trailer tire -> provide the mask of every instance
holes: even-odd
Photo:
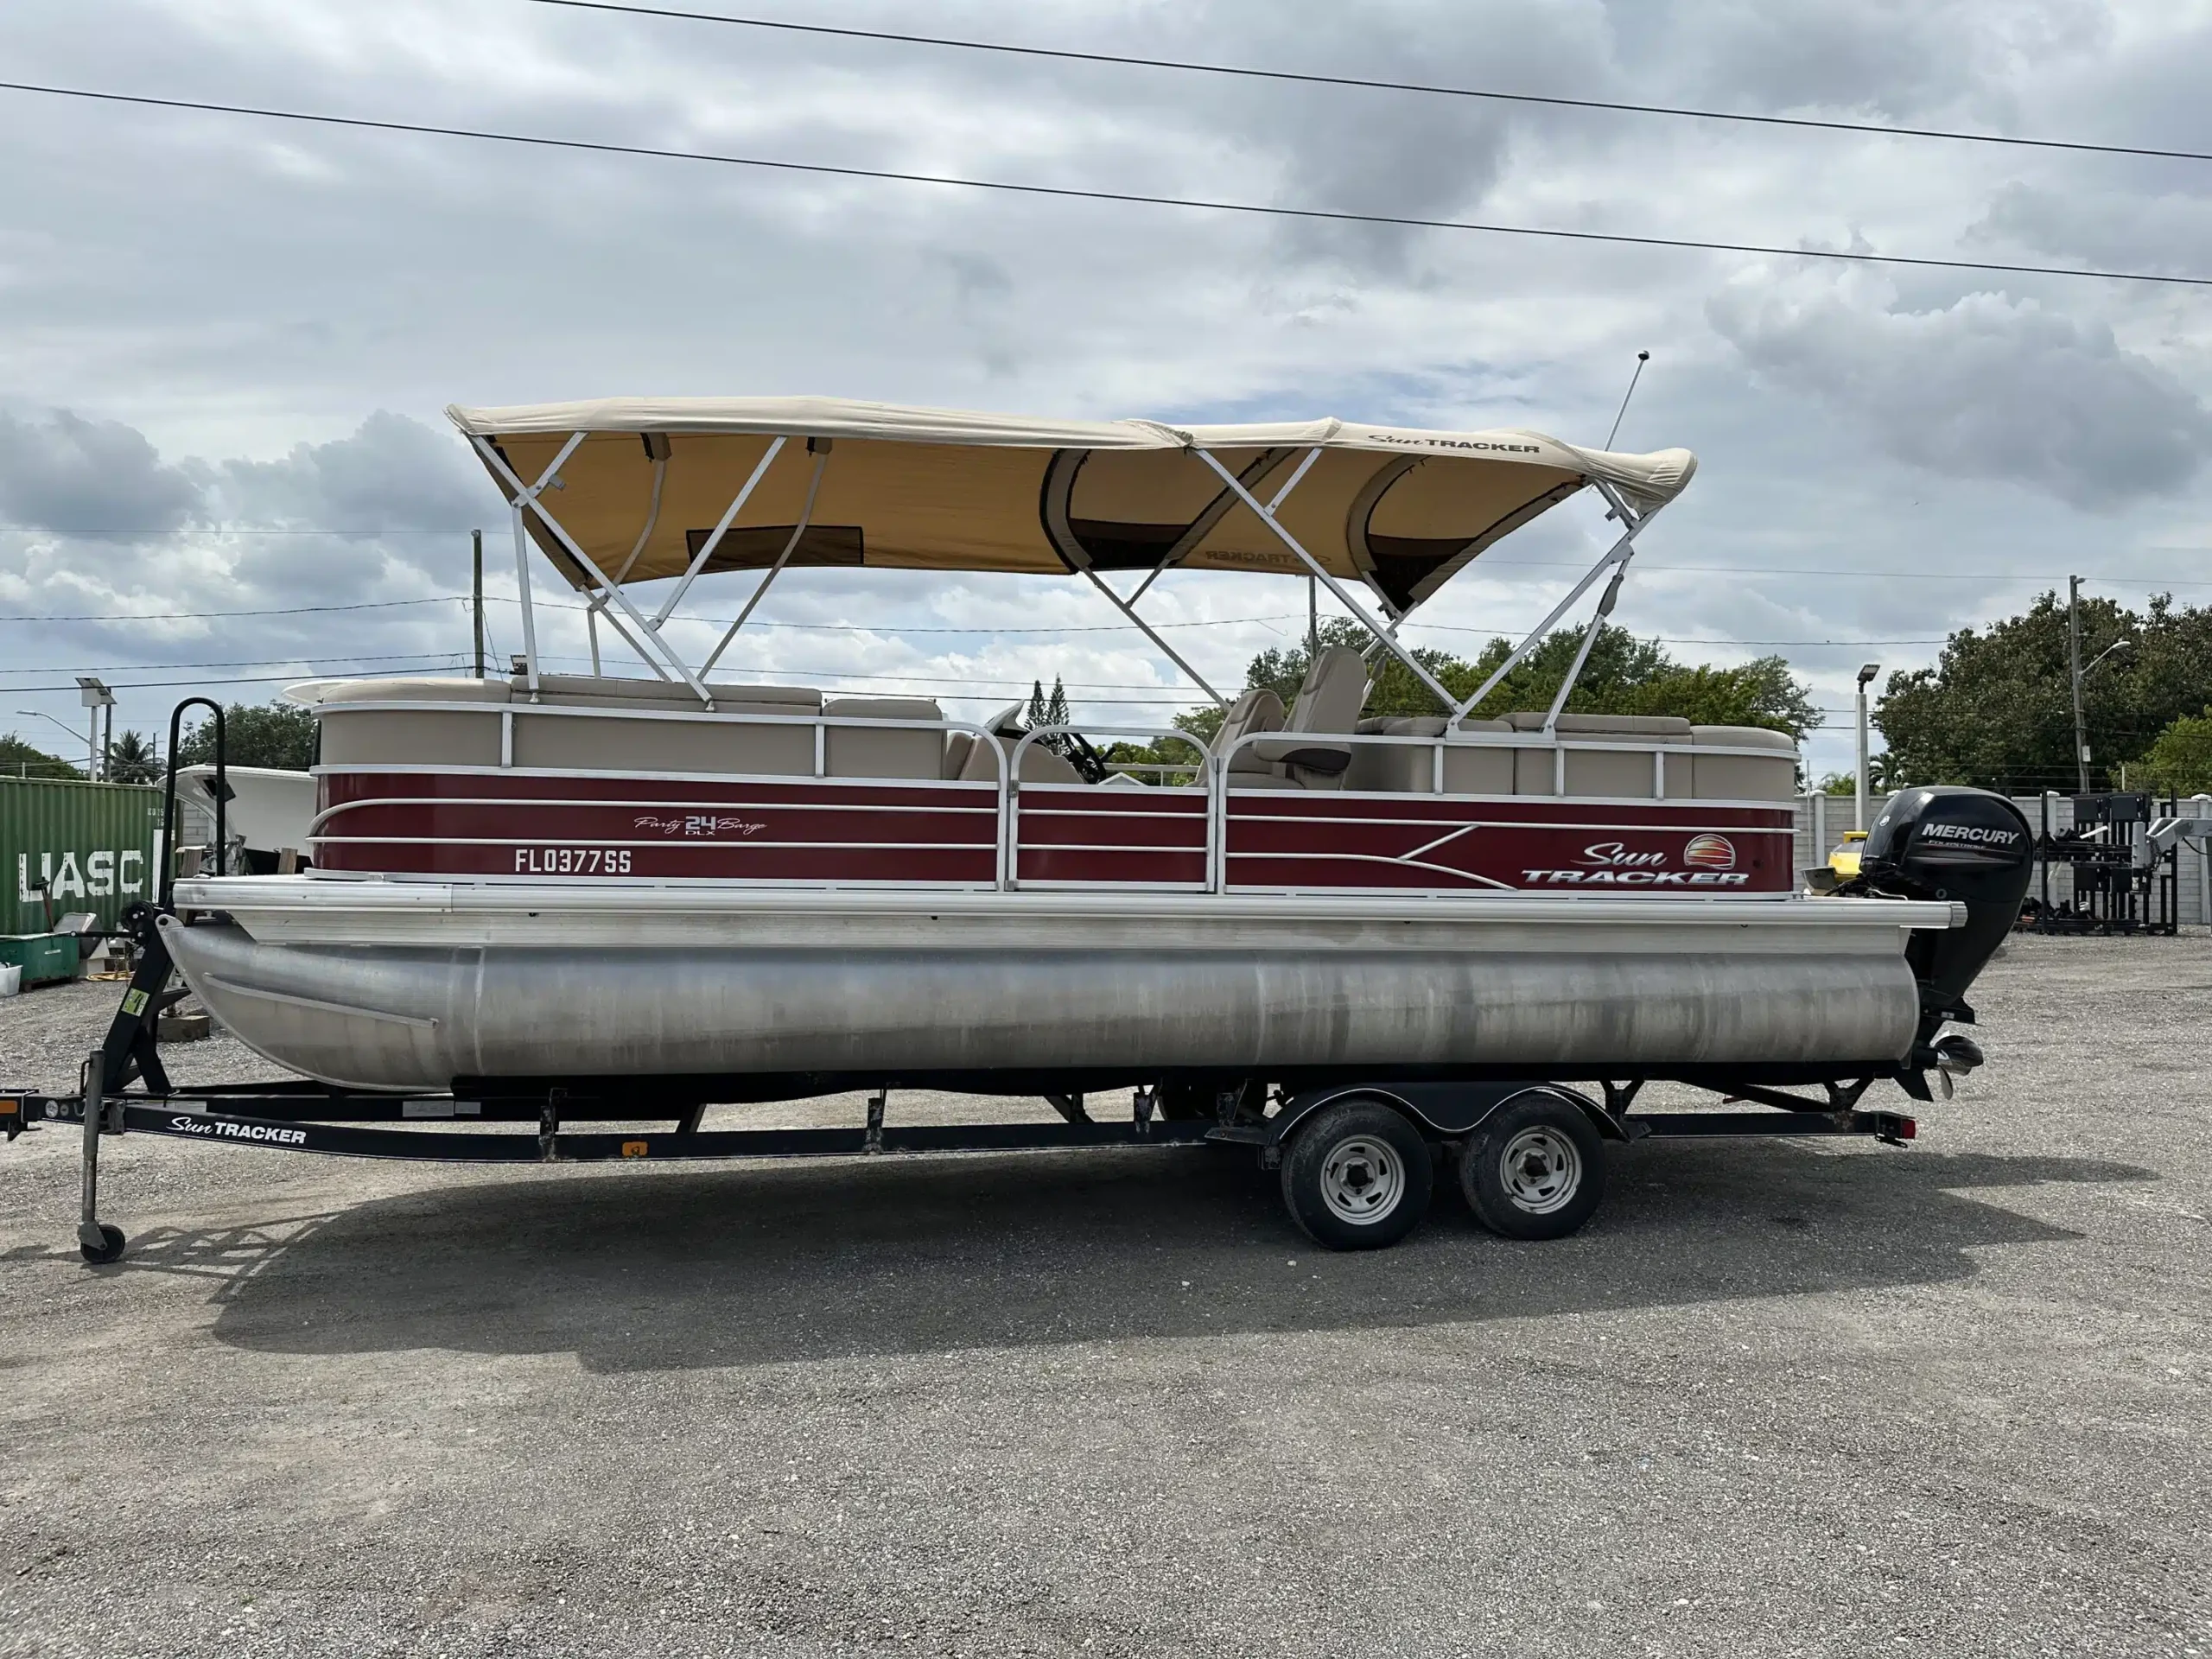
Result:
[[[1376,1101],[1353,1099],[1325,1108],[1298,1126],[1285,1151],[1280,1176],[1284,1203],[1299,1226],[1318,1243],[1334,1250],[1385,1249],[1409,1234],[1427,1212],[1433,1188],[1434,1166],[1427,1144],[1415,1127],[1397,1111]]]
[[[101,1243],[96,1246],[80,1237],[80,1255],[90,1265],[110,1265],[120,1260],[125,1252],[126,1236],[118,1229],[110,1224],[99,1224],[98,1230]]]
[[[1471,1209],[1486,1227],[1505,1237],[1524,1240],[1551,1239],[1570,1236],[1585,1224],[1602,1200],[1606,1176],[1603,1139],[1581,1109],[1550,1092],[1534,1091],[1506,1103],[1483,1122],[1464,1145],[1459,1162],[1459,1184]]]

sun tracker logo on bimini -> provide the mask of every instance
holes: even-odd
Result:
[[[1369,441],[1387,444],[1514,454],[1541,454],[1541,446],[1537,444],[1427,436],[1413,436],[1388,433],[1369,433]]]

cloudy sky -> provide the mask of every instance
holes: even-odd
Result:
[[[1695,659],[1786,654],[1835,712],[1808,756],[1816,772],[1847,765],[1851,671],[1927,661],[1946,630],[2010,612],[2077,570],[2116,598],[2210,601],[2212,291],[1230,217],[321,128],[0,92],[0,729],[66,747],[48,715],[80,726],[72,673],[125,685],[118,727],[156,725],[185,682],[257,701],[302,673],[452,666],[467,645],[468,529],[489,529],[494,594],[513,589],[499,499],[441,418],[442,407],[608,395],[805,392],[1052,414],[1201,420],[1334,415],[1411,424],[1527,427],[1602,444],[1638,348],[1654,354],[1618,446],[1696,449],[1697,483],[1652,529],[1618,619]],[[2212,164],[1784,130],[1043,61],[473,0],[14,0],[0,10],[0,60],[19,81],[820,162],[1369,212],[1992,261],[2212,274]],[[2212,6],[2056,0],[1054,0],[923,5],[764,0],[760,16],[1392,79],[2202,150]],[[779,582],[743,670],[858,689],[925,690],[979,712],[1058,672],[1091,719],[1157,720],[1192,700],[1166,663],[1077,583],[814,573]],[[1462,648],[1536,621],[1601,542],[1598,510],[1577,501],[1498,550],[1429,608],[1419,640]],[[1180,646],[1231,683],[1251,652],[1302,631],[1303,586],[1283,579],[1185,577],[1154,591]],[[734,615],[751,577],[702,584],[703,614]],[[544,649],[580,654],[581,626],[559,613]],[[518,645],[513,605],[493,605],[494,645]]]

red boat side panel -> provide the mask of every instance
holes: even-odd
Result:
[[[998,878],[998,794],[995,787],[850,779],[615,779],[503,771],[476,773],[333,772],[323,774],[316,863],[324,870],[438,876],[990,885]],[[1724,804],[1537,798],[1479,799],[1281,791],[1233,793],[1228,799],[1227,883],[1247,889],[1773,893],[1792,887],[1790,809]],[[1198,790],[1032,786],[1020,791],[1013,872],[1020,882],[1155,887],[1201,886],[1208,880],[1208,801]]]
[[[1230,886],[1268,888],[1360,887],[1732,893],[1786,892],[1794,885],[1790,811],[1686,803],[1611,803],[1562,798],[1470,801],[1271,793],[1230,797],[1227,854]]]
[[[912,788],[839,780],[626,779],[510,772],[416,773],[326,773],[319,863],[326,870],[434,875],[992,885],[997,875],[997,794],[995,789],[929,785]]]

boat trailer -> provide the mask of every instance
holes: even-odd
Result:
[[[26,1132],[75,1126],[82,1137],[79,1248],[86,1262],[107,1266],[124,1256],[126,1235],[100,1217],[99,1173],[103,1138],[136,1134],[259,1148],[397,1160],[493,1164],[634,1162],[1214,1146],[1255,1150],[1262,1168],[1282,1171],[1286,1203],[1317,1242],[1343,1249],[1394,1243],[1419,1221],[1437,1167],[1454,1173],[1479,1218],[1510,1237],[1555,1237],[1579,1228],[1603,1195],[1602,1141],[1760,1136],[1861,1136],[1902,1147],[1917,1134],[1913,1117],[1859,1104],[1875,1081],[1898,1081],[1924,1096],[1920,1075],[1815,1080],[1824,1099],[1714,1070],[1598,1084],[1599,1096],[1541,1077],[1453,1080],[1339,1080],[1274,1090],[1214,1077],[1145,1082],[1130,1088],[1128,1116],[1094,1119],[1095,1093],[1049,1092],[1053,1080],[1034,1080],[1059,1122],[901,1126],[885,1122],[893,1083],[855,1078],[791,1079],[780,1090],[756,1079],[655,1080],[649,1095],[632,1086],[499,1084],[404,1096],[348,1090],[302,1078],[193,1087],[174,1085],[155,1044],[158,1018],[183,996],[157,924],[168,911],[145,903],[124,918],[139,947],[137,966],[101,1046],[87,1054],[76,1092],[0,1091],[0,1129],[10,1142]],[[709,1103],[815,1096],[867,1085],[866,1121],[852,1127],[708,1130],[700,1125]],[[1757,1110],[1634,1111],[1645,1081],[1683,1082]],[[1961,1037],[1939,1045],[1942,1081],[1979,1059]],[[593,1122],[670,1122],[668,1129],[576,1128]],[[975,1085],[983,1079],[916,1078],[904,1086]]]

